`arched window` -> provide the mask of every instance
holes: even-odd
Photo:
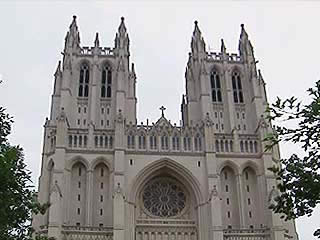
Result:
[[[222,152],[226,151],[224,149],[224,141],[222,140],[221,139],[220,144],[221,152]]]
[[[244,150],[243,141],[240,141],[240,151],[243,152],[244,152]]]
[[[234,100],[235,103],[243,103],[244,101],[242,89],[242,86],[240,74],[238,71],[234,71],[232,75],[232,84]]]
[[[168,142],[169,140],[167,135],[165,134],[164,133],[161,137],[161,149],[163,150],[167,150],[169,148],[169,144]]]
[[[197,151],[201,151],[202,149],[201,137],[200,134],[197,134],[194,139],[195,149]]]
[[[95,138],[95,147],[98,147],[98,136],[95,136],[94,140]]]
[[[112,148],[113,148],[113,138],[114,137],[110,136],[109,141],[109,147]]]
[[[78,95],[80,97],[88,97],[89,93],[89,66],[86,64],[82,64],[80,68],[79,84]]]
[[[215,102],[222,102],[221,85],[220,81],[220,77],[218,71],[214,70],[211,72],[210,79],[211,85],[212,101]]]
[[[258,152],[258,148],[257,141],[254,141],[254,152],[257,153]]]
[[[216,140],[215,143],[216,152],[220,152],[220,148],[219,145],[220,145],[218,140]]]
[[[87,136],[84,136],[84,147],[87,147]]]
[[[176,133],[172,138],[172,146],[173,150],[180,150],[180,138]]]
[[[191,149],[191,137],[189,137],[188,135],[184,137],[183,140],[184,150],[186,151],[190,151]]]
[[[127,144],[128,148],[133,149],[135,148],[135,137],[133,133],[129,133],[129,135],[127,137]]]
[[[156,137],[153,133],[153,135],[151,135],[149,139],[150,141],[150,149],[156,149],[157,147],[157,135]]]
[[[145,149],[146,147],[146,139],[144,135],[143,134],[142,132],[138,138],[139,149]]]
[[[69,135],[69,142],[68,146],[71,147],[72,147],[72,135]]]
[[[110,66],[106,65],[103,68],[102,72],[101,87],[101,98],[105,98],[105,97],[109,98],[111,97],[111,93],[112,77],[112,72]]]

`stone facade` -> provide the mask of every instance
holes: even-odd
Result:
[[[265,153],[263,137],[273,130],[264,118],[267,101],[264,79],[256,67],[253,48],[242,24],[238,54],[229,54],[222,40],[220,53],[208,52],[196,21],[191,43],[191,48],[185,74],[186,90],[181,102],[182,126],[171,123],[165,116],[163,107],[161,116],[156,123],[137,124],[136,109],[137,98],[135,89],[136,77],[134,66],[129,60],[129,39],[123,17],[117,33],[114,48],[100,47],[98,33],[92,47],[82,47],[75,16],[66,35],[62,64],[59,63],[56,71],[50,118],[45,121],[43,155],[38,197],[40,202],[50,202],[51,206],[45,215],[34,216],[33,223],[36,233],[58,239],[157,240],[273,240],[298,239],[293,221],[284,222],[278,215],[271,212],[268,207],[278,193],[275,187],[277,183],[275,177],[267,169],[278,162],[279,156],[278,147]]]

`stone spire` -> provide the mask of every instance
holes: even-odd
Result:
[[[205,53],[205,43],[200,30],[198,26],[198,21],[194,21],[195,25],[192,37],[191,43],[191,47],[192,55],[196,57],[200,54],[203,53]]]
[[[129,38],[126,27],[124,21],[124,17],[121,17],[121,22],[119,26],[118,31],[116,34],[115,43],[115,48],[119,50],[122,49],[124,50],[124,54],[129,54]]]
[[[80,35],[78,29],[78,27],[76,21],[76,16],[73,16],[73,20],[70,26],[65,38],[65,50],[64,48],[65,53],[75,52],[79,50],[80,48]]]
[[[239,52],[241,57],[242,57],[247,63],[250,57],[253,58],[250,60],[254,60],[254,54],[252,45],[250,41],[247,33],[244,27],[244,24],[241,24],[241,31],[239,43]]]

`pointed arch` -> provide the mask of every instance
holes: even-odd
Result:
[[[175,161],[168,158],[162,158],[148,165],[140,171],[129,186],[128,200],[131,202],[134,202],[137,195],[142,188],[145,184],[149,180],[155,176],[159,171],[165,169],[170,171],[165,171],[170,174],[174,173],[176,178],[186,183],[194,195],[197,203],[198,204],[204,201],[204,197],[201,191],[200,184],[194,175],[185,167]]]
[[[231,74],[231,83],[233,91],[234,102],[237,103],[243,103],[244,101],[243,91],[243,87],[242,78],[243,80],[242,72],[238,66],[236,66],[232,69]]]
[[[100,97],[103,98],[110,98],[112,94],[112,85],[113,79],[112,75],[113,70],[112,66],[109,61],[104,61],[102,65],[101,66],[101,92]]]
[[[78,155],[71,158],[72,159],[67,160],[65,167],[68,171],[72,171],[71,170],[74,164],[76,164],[78,162],[82,163],[86,168],[87,169],[89,169],[89,164],[87,160],[83,157],[80,155]]]
[[[258,164],[251,160],[248,160],[246,161],[242,164],[241,165],[239,169],[239,173],[241,173],[242,174],[246,168],[250,168],[254,171],[256,175],[262,175],[262,171],[260,167],[259,168]]]
[[[80,61],[79,60],[78,67],[79,65],[79,70],[78,95],[80,97],[88,97],[89,95],[89,91],[90,73],[90,63],[88,60],[84,59]]]
[[[102,163],[103,164],[108,168],[111,173],[113,168],[112,169],[111,161],[110,161],[106,158],[103,156],[99,156],[95,158],[91,163],[89,167],[89,170],[94,170],[96,166]]]
[[[213,66],[210,72],[210,76],[211,92],[212,102],[222,102],[222,94],[221,77],[221,72],[220,72],[218,67],[217,66]]]
[[[220,174],[223,169],[223,168],[228,166],[229,167],[234,171],[235,175],[239,175],[240,173],[240,168],[237,164],[232,161],[228,160],[226,160],[222,162],[218,167],[218,174]]]

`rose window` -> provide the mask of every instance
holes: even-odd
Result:
[[[172,179],[168,178],[157,178],[151,182],[146,185],[142,192],[142,200],[144,208],[150,213],[155,216],[160,217],[173,217],[179,215],[183,211],[186,206],[186,198],[187,200],[186,194],[184,190],[177,182]]]

